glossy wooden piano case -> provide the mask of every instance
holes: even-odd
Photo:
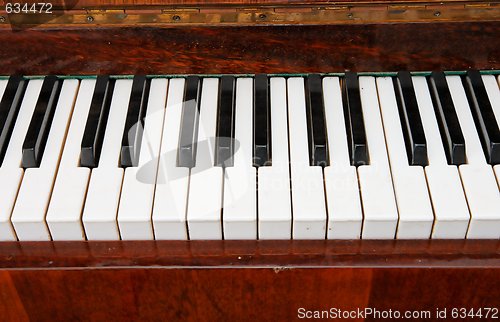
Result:
[[[175,242],[86,242],[0,243],[0,310],[5,321],[27,320],[71,321],[165,321],[188,320],[225,321],[248,320],[287,321],[296,319],[315,310],[352,311],[371,309],[381,311],[416,312],[422,316],[429,314],[435,319],[437,310],[446,309],[449,318],[455,310],[498,308],[500,296],[500,243],[496,241],[242,241],[211,241]],[[372,320],[377,315],[368,315],[366,320]]]
[[[376,312],[412,312],[435,320],[445,313],[448,320],[482,308],[483,320],[492,319],[500,307],[500,244],[498,240],[470,241],[231,241],[43,242],[0,242],[0,316],[2,321],[99,321],[254,320],[287,321],[322,314],[325,318],[346,310],[354,320],[374,320]],[[85,1],[54,5],[55,14],[50,18],[26,14],[0,14],[0,74],[46,75],[147,74],[295,73],[360,71],[367,72],[485,69],[500,70],[500,5],[493,1],[344,1],[291,1],[273,0],[245,2],[230,0],[213,2],[152,0],[145,4],[129,1]],[[371,309],[372,315],[359,315],[358,310]]]

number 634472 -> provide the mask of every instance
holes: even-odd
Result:
[[[52,14],[52,9],[53,5],[50,3],[39,2],[37,3],[5,3],[5,10],[7,14],[22,14],[37,13]]]

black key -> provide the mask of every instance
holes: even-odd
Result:
[[[308,133],[310,166],[321,166],[323,167],[328,165],[328,152],[326,126],[325,122],[322,81],[321,75],[313,74],[307,77],[305,89],[306,103],[306,109]]]
[[[18,75],[9,77],[7,85],[0,103],[0,167],[3,162],[12,133],[26,89],[28,81],[23,79],[23,77]]]
[[[80,165],[83,167],[88,167],[93,168],[98,166],[99,159],[101,152],[104,136],[106,126],[114,87],[114,80],[109,79],[109,76],[103,76],[105,75],[97,77],[96,85],[92,99],[89,114],[87,120],[81,147]]]
[[[467,76],[462,79],[463,83],[471,110],[487,161],[488,163],[493,165],[500,164],[500,132],[492,106],[487,94],[484,84],[479,71],[475,70],[471,70],[467,72]]]
[[[201,82],[199,76],[188,76],[186,81],[182,111],[181,125],[178,152],[178,167],[194,167],[196,162],[196,156],[198,132],[198,127],[200,108]]]
[[[41,89],[28,130],[23,146],[22,157],[22,166],[25,168],[30,168],[39,167],[41,162],[54,116],[62,85],[62,80],[60,80],[55,76],[47,76],[44,80]]]
[[[429,79],[429,84],[431,95],[433,101],[434,109],[438,123],[443,144],[447,158],[449,164],[456,165],[466,164],[465,141],[460,126],[459,122],[445,76],[444,72],[432,72],[431,76]]]
[[[349,152],[350,154],[351,165],[356,166],[365,165],[369,163],[369,156],[365,129],[361,104],[359,82],[356,73],[352,72],[347,72],[342,83],[342,90],[344,113],[345,122],[347,134]]]
[[[393,82],[398,106],[399,115],[406,147],[408,160],[410,165],[415,165],[424,166],[428,165],[427,147],[426,140],[413,86],[411,75],[408,71],[399,72]]]
[[[146,113],[149,95],[150,81],[146,79],[146,76],[138,75],[134,77],[125,125],[122,141],[120,164],[121,167],[132,167],[138,165],[139,157],[141,147],[144,125],[144,120]]]
[[[226,167],[233,166],[234,143],[235,133],[234,129],[235,119],[235,111],[234,107],[235,103],[235,78],[232,76],[222,76],[220,80],[218,107],[217,132],[216,139],[216,160],[215,165],[217,166]]]
[[[254,139],[253,156],[253,163],[255,167],[264,166],[271,166],[271,115],[269,93],[269,81],[266,74],[255,75],[254,84],[254,91],[253,130]]]

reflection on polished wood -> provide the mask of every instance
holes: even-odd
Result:
[[[69,268],[140,267],[233,267],[237,266],[254,267],[264,266],[273,267],[360,267],[368,266],[377,267],[381,266],[402,267],[441,267],[445,268],[472,267],[493,267],[500,268],[500,241],[495,240],[346,240],[308,241],[304,240],[288,240],[284,241],[110,241],[64,242],[0,242],[0,268]]]
[[[0,310],[5,321],[44,321],[94,320],[119,321],[129,320],[168,321],[181,320],[203,321],[233,321],[237,319],[252,320],[286,321],[296,319],[298,308],[327,310],[331,308],[352,309],[368,307],[397,310],[431,310],[458,307],[497,307],[500,296],[500,242],[496,240],[476,241],[443,241],[266,241],[230,242],[226,241],[168,242],[64,242],[0,243],[0,266],[10,268],[0,271]]]

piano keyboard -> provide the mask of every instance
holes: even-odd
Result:
[[[500,76],[469,71],[465,73],[446,74],[442,72],[413,75],[403,72],[386,76],[346,75],[257,76],[117,77],[103,76],[78,78],[49,76],[36,78],[12,76],[0,81],[0,240],[86,240],[279,239],[424,239],[500,238]]]

